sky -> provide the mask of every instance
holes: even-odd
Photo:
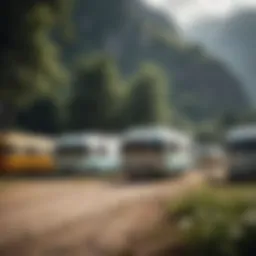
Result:
[[[143,1],[172,15],[176,19],[178,23],[181,27],[185,27],[189,25],[193,21],[206,16],[216,16],[223,17],[227,16],[236,10],[245,7],[251,7],[256,8],[256,0],[143,0]]]

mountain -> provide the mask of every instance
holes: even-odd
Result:
[[[205,51],[196,45],[192,44],[187,44],[180,36],[176,27],[176,24],[159,12],[146,6],[142,3],[136,0],[111,0],[107,1],[77,0],[72,19],[76,30],[75,36],[73,41],[68,43],[62,42],[65,60],[70,69],[74,68],[74,63],[79,57],[88,55],[95,51],[100,51],[109,53],[115,58],[119,65],[124,76],[127,77],[135,73],[142,62],[154,62],[164,69],[169,76],[172,93],[170,100],[181,113],[196,121],[215,118],[227,111],[238,112],[241,108],[248,109],[248,99],[244,92],[241,84],[238,78],[221,62],[207,55]]]
[[[200,20],[192,27],[191,26],[187,32],[187,37],[191,40],[202,43],[204,45],[208,52],[220,59],[229,66],[229,68],[235,72],[242,82],[245,89],[250,98],[252,104],[256,105],[256,85],[255,87],[256,75],[255,69],[256,63],[256,50],[255,46],[256,42],[256,10],[250,9],[244,9],[239,11],[238,11],[224,19],[218,19],[216,18]]]

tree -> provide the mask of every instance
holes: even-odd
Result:
[[[43,98],[36,101],[31,105],[19,112],[17,118],[16,122],[16,126],[25,130],[30,131],[48,134],[54,134],[60,131],[61,125],[60,121],[59,112],[58,106],[54,103],[52,99],[48,98]]]
[[[220,128],[225,131],[225,130],[230,128],[231,127],[240,123],[241,123],[241,120],[239,114],[231,113],[225,113],[220,119],[219,124]]]
[[[233,127],[234,126],[242,125],[246,125],[255,124],[256,122],[256,113],[254,109],[252,109],[248,111],[241,111],[238,113],[226,113],[223,115],[221,117],[218,122],[218,124],[220,128],[223,131],[225,131]]]
[[[139,72],[132,85],[130,96],[129,106],[127,110],[127,120],[128,124],[133,125],[139,125],[162,124],[166,124],[170,122],[170,111],[169,94],[167,88],[168,84],[164,72],[160,68],[153,64],[143,64]]]
[[[73,56],[86,53],[90,54],[92,50],[95,51],[103,50],[109,52],[118,60],[119,66],[125,76],[129,76],[138,70],[139,63],[149,60],[159,64],[168,70],[167,75],[172,80],[171,87],[173,97],[169,98],[171,102],[181,114],[187,116],[193,121],[197,123],[205,120],[218,118],[223,112],[223,110],[228,109],[232,111],[239,111],[239,109],[248,109],[250,103],[239,78],[225,64],[209,55],[203,48],[187,42],[179,35],[179,31],[174,23],[158,11],[145,5],[145,1],[133,0],[117,0],[101,1],[99,9],[99,1],[85,0],[87,1],[79,0],[74,12],[73,19],[77,33],[77,37],[73,44],[69,45],[65,48],[65,58],[71,70],[73,69]],[[187,103],[183,100],[189,93],[192,97]]]
[[[104,55],[100,56],[94,56],[81,65],[78,71],[71,98],[69,100],[69,105],[70,113],[68,122],[69,124],[69,128],[75,130],[113,130],[116,126],[115,121],[117,117],[118,109],[120,106],[120,99],[122,87],[117,68],[113,60]]]
[[[67,78],[67,73],[61,65],[59,48],[54,44],[50,34],[53,27],[59,23],[58,16],[62,13],[63,7],[68,2],[63,0],[26,0],[22,1],[14,0],[3,0],[1,4],[0,13],[1,38],[0,41],[0,104],[7,106],[8,115],[13,117],[7,122],[1,119],[0,121],[7,128],[15,123],[16,116],[18,108],[32,102],[38,97],[54,94],[58,85],[63,85]]]
[[[55,0],[51,1],[35,0],[17,1],[19,0],[4,0],[1,5],[0,18],[1,29],[0,60],[0,100],[9,101],[16,105],[28,100],[33,99],[35,95],[50,93],[54,85],[64,84],[66,78],[66,74],[60,62],[60,54],[57,47],[51,39],[50,34],[51,30],[57,23],[58,12],[60,6],[64,4],[64,0],[59,1]]]
[[[201,143],[212,143],[219,142],[222,138],[222,131],[219,131],[218,126],[217,128],[214,122],[203,122],[196,127],[195,136],[196,140]]]

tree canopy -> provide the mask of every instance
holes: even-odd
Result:
[[[106,56],[97,56],[89,59],[78,69],[75,83],[73,88],[72,95],[69,100],[69,107],[70,111],[69,120],[70,128],[76,130],[84,130],[82,129],[94,130],[111,129],[118,109],[121,83],[117,68],[112,60]]]
[[[161,124],[169,124],[171,115],[170,110],[169,94],[166,75],[164,73],[160,68],[152,64],[147,63],[142,66],[135,79],[132,85],[130,97],[129,107],[127,110],[128,120],[129,124],[134,125]]]
[[[51,39],[50,33],[52,28],[57,24],[59,11],[64,2],[55,0],[51,1],[35,0],[17,1],[19,0],[4,0],[0,9],[0,23],[2,33],[1,37],[0,58],[0,100],[8,101],[14,104],[19,104],[32,99],[37,95],[44,94],[48,94],[52,92],[54,86],[65,83],[67,74],[64,69],[60,60],[60,56],[59,49]]]

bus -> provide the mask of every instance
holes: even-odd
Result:
[[[64,134],[60,136],[57,140],[56,150],[55,155],[57,166],[58,172],[65,174],[95,174],[100,172],[104,172],[115,171],[119,168],[119,140],[118,136],[106,135],[102,134],[84,133],[81,134],[78,133],[74,134]]]
[[[162,127],[135,127],[125,132],[123,136],[121,148],[122,164],[122,170],[127,179],[143,179],[147,177],[150,178],[157,178],[181,175],[192,169],[194,164],[193,143],[192,136],[183,132],[173,129]]]
[[[256,125],[247,125],[243,126],[235,127],[229,130],[226,135],[225,140],[225,147],[227,154],[228,161],[227,166],[227,175],[229,180],[256,179]]]
[[[0,137],[0,173],[3,174],[17,175],[20,174],[43,174],[50,173],[54,172],[55,168],[54,160],[53,156],[54,148],[54,139],[48,137],[32,134],[21,132],[10,132],[1,132]]]

